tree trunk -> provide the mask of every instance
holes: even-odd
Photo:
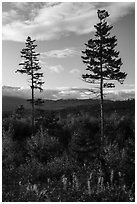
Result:
[[[101,129],[101,144],[103,144],[104,136],[104,113],[103,100],[103,81],[101,78],[100,89],[100,93],[101,97],[100,104],[100,115]]]
[[[32,81],[32,137],[34,134],[34,126],[35,128],[34,123],[35,118],[34,115],[34,92],[33,79]]]
[[[101,73],[100,86],[100,119],[101,127],[100,125],[101,129],[101,145],[103,144],[104,138],[104,113],[103,98],[103,74],[102,59],[102,34],[100,37],[101,41],[100,46],[100,69]],[[101,24],[101,19],[100,22]]]
[[[32,82],[31,88],[32,92],[32,136],[34,136],[34,129],[35,127],[34,122],[35,118],[34,113],[34,89],[33,76],[33,68],[32,55],[31,57],[31,63],[32,77],[31,75],[32,79],[31,78]]]

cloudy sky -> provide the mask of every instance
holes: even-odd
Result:
[[[20,52],[23,47],[25,47],[25,41],[28,35],[29,36],[36,40],[37,47],[36,51],[40,53],[39,59],[42,67],[42,71],[44,74],[44,79],[45,83],[43,88],[48,89],[65,90],[68,88],[72,90],[89,87],[90,86],[81,80],[81,75],[85,73],[85,66],[82,61],[81,56],[81,51],[85,49],[85,44],[89,39],[94,37],[94,25],[98,22],[97,13],[97,9],[105,9],[110,13],[110,17],[108,19],[109,24],[114,25],[110,35],[116,35],[118,42],[116,49],[120,52],[120,56],[122,59],[123,64],[120,71],[125,71],[128,75],[123,85],[116,84],[115,92],[119,91],[132,92],[134,91],[135,81],[135,4],[130,2],[124,2],[120,3],[108,2],[103,3],[95,2],[73,2],[69,3],[67,2],[55,3],[51,2],[47,3],[43,2],[3,2],[2,5],[2,70],[2,84],[5,86],[22,87],[27,88],[28,86],[27,77],[15,72],[19,67],[18,65],[21,61]]]

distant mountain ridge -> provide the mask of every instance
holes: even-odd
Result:
[[[47,99],[44,99],[44,103],[41,108],[43,110],[53,111],[66,110],[85,110],[89,111],[93,110],[94,113],[96,111],[94,110],[99,110],[100,99],[88,99],[66,98],[50,100],[50,91],[48,92],[49,96],[48,95]],[[31,104],[27,100],[31,95],[31,90],[25,89],[20,89],[20,87],[5,87],[3,88],[2,105],[2,112],[12,112],[16,110],[20,105],[23,105],[26,110],[31,110]],[[115,103],[111,100],[105,98],[104,103],[105,107],[108,108],[108,107],[111,109]],[[117,101],[118,106],[116,107],[122,108],[125,103],[124,104],[125,99],[125,97],[121,97],[122,98],[124,98],[124,102],[123,100],[118,100],[121,101],[120,103]],[[129,107],[129,111],[130,110],[130,106],[129,105],[133,103],[128,102],[126,103]],[[47,89],[46,92],[43,93],[43,97],[41,98],[45,98],[45,93],[47,93]],[[57,90],[53,90],[54,94],[57,93]],[[133,95],[131,93],[131,100]],[[118,98],[116,99],[120,98],[120,97],[116,97]],[[38,106],[35,108],[39,108]],[[72,90],[71,88],[70,92]],[[112,100],[112,95],[111,98]]]
[[[89,99],[93,97],[94,97],[92,93],[88,92],[88,89],[84,88],[79,88],[73,87],[71,88],[49,89],[45,89],[41,92],[40,93],[37,89],[35,92],[35,97],[37,98],[41,98],[45,100],[50,100],[69,99]],[[19,87],[3,86],[2,89],[2,96],[8,96],[22,98],[26,99],[30,99],[31,97],[31,89],[26,89]],[[116,91],[110,90],[105,98],[105,99],[112,100],[121,100],[134,99],[135,97],[135,91],[131,89],[132,90],[128,89],[130,90]]]

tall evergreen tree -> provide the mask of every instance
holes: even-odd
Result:
[[[42,87],[42,85],[45,83],[42,81],[43,73],[38,71],[42,70],[41,69],[41,66],[39,65],[39,61],[37,57],[37,56],[41,54],[35,52],[35,49],[37,45],[34,44],[35,40],[32,40],[31,37],[28,36],[26,40],[26,47],[21,50],[21,57],[25,59],[24,61],[19,64],[21,67],[21,69],[17,69],[17,71],[15,71],[23,74],[27,74],[30,77],[29,80],[31,91],[31,99],[27,100],[31,102],[32,106],[32,135],[34,135],[34,130],[35,118],[34,114],[35,110],[35,103],[36,103],[35,99],[35,95],[34,90],[37,89],[41,91],[43,90]]]
[[[98,10],[97,14],[98,14],[99,21],[100,22],[95,25],[94,26],[96,30],[95,35],[95,39],[91,39],[85,44],[86,46],[86,50],[81,52],[85,55],[83,56],[82,57],[83,61],[86,65],[88,73],[82,75],[82,77],[85,81],[89,83],[93,83],[97,88],[99,88],[100,101],[100,105],[101,131],[101,142],[103,142],[104,136],[104,120],[103,95],[104,97],[103,89],[106,88],[111,88],[115,87],[114,81],[116,80],[122,84],[127,75],[125,72],[120,72],[120,68],[122,64],[121,58],[119,58],[119,52],[114,50],[117,44],[117,41],[116,36],[110,36],[110,32],[113,27],[114,26],[109,26],[107,22],[106,23],[106,18],[110,16],[106,10]],[[93,89],[95,93],[97,89]]]

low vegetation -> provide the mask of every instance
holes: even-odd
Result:
[[[134,105],[130,106],[131,111],[129,113],[128,108],[130,101],[122,102],[128,106],[125,109],[117,112],[118,105],[114,109],[107,107],[107,111],[105,111],[105,141],[103,146],[100,145],[100,130],[99,113],[95,115],[98,110],[93,109],[93,115],[84,109],[76,112],[68,109],[63,115],[60,111],[48,112],[43,112],[43,116],[37,114],[36,127],[34,137],[31,136],[31,127],[30,116],[25,113],[21,115],[15,113],[12,115],[4,115],[3,120],[3,130],[2,134],[3,140],[3,172],[3,202],[41,202],[102,202],[128,202],[135,201],[135,136]]]

